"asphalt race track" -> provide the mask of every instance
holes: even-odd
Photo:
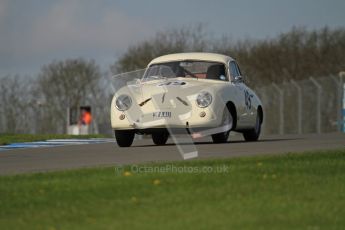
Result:
[[[118,148],[115,142],[105,143],[61,146],[45,148],[40,148],[20,149],[0,151],[0,174],[13,174],[29,172],[36,172],[61,170],[86,167],[120,165],[125,164],[149,162],[183,160],[176,145],[169,139],[168,144],[164,146],[157,146],[153,145],[151,139],[135,141],[133,146],[128,148]],[[332,133],[330,134],[320,134],[273,136],[264,136],[257,142],[244,142],[241,136],[230,136],[230,142],[225,144],[212,144],[211,139],[203,139],[195,143],[200,158],[224,158],[238,156],[243,156],[265,154],[280,154],[290,152],[298,152],[312,150],[341,149],[345,147],[345,134],[339,133]],[[185,143],[182,143],[181,147],[192,147]]]

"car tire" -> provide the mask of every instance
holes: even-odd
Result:
[[[119,147],[130,147],[132,145],[134,138],[135,134],[134,130],[115,130],[115,138],[117,143]]]
[[[261,125],[262,123],[260,115],[258,113],[256,120],[255,128],[247,131],[243,132],[243,136],[246,142],[247,141],[257,141],[260,135],[261,129]]]
[[[152,139],[154,144],[157,145],[165,145],[168,139],[169,135],[169,133],[167,132],[155,132],[157,133],[152,133]]]
[[[231,130],[231,128],[227,131],[211,135],[214,144],[215,143],[226,143],[228,140],[229,134]],[[230,124],[230,122],[232,127],[233,123],[233,117],[230,111],[226,108],[226,109],[223,114],[222,123],[224,125]]]

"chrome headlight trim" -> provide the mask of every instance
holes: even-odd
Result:
[[[210,93],[206,91],[201,91],[198,95],[196,101],[197,105],[201,108],[205,108],[209,106],[212,102],[212,97],[211,93]]]
[[[124,111],[128,110],[131,106],[132,104],[132,100],[130,96],[125,94],[123,94],[116,98],[115,105],[115,107],[120,111]]]

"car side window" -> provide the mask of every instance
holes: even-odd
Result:
[[[238,64],[235,62],[236,68],[237,68],[238,76],[242,76],[242,74]]]
[[[239,71],[235,62],[236,61],[231,61],[230,64],[230,72],[231,76],[235,78],[236,77],[240,75]]]

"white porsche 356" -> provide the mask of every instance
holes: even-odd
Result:
[[[150,62],[145,70],[127,73],[114,76],[115,92],[111,105],[111,123],[118,145],[122,147],[127,147],[131,145],[136,134],[151,134],[153,142],[157,145],[164,145],[170,135],[182,133],[189,134],[193,139],[205,136],[211,136],[214,143],[223,143],[227,142],[230,130],[242,133],[246,141],[255,141],[259,138],[263,116],[263,110],[261,101],[253,91],[244,84],[240,69],[235,60],[228,56],[210,53],[180,53],[167,55],[156,58]]]

